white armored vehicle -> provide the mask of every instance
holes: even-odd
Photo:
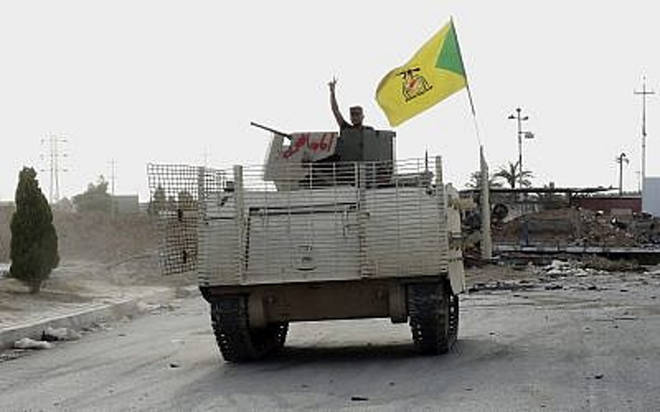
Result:
[[[253,167],[236,166],[226,170],[176,165],[148,165],[148,173],[152,194],[151,211],[159,215],[162,238],[160,250],[161,266],[165,274],[196,270],[202,295],[210,303],[212,326],[222,355],[226,361],[239,362],[261,358],[284,346],[289,322],[365,318],[389,318],[396,323],[409,322],[414,343],[423,354],[436,354],[448,351],[457,338],[459,303],[457,294],[464,290],[464,276],[460,246],[460,216],[453,206],[458,195],[451,185],[443,184],[441,158],[394,161],[394,132],[347,129],[341,133],[297,133],[290,135],[274,134],[265,166]]]

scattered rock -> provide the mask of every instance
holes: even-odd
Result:
[[[547,285],[545,286],[545,290],[559,290],[563,289],[563,287],[562,285],[552,284],[551,285]]]
[[[604,257],[596,256],[591,256],[583,258],[583,267],[609,272],[638,272],[642,273],[646,271],[646,269],[633,260],[611,260]]]
[[[41,340],[49,342],[60,341],[69,341],[81,339],[82,335],[74,330],[66,328],[53,328],[49,326],[42,333]]]
[[[14,348],[19,349],[36,349],[40,350],[47,349],[52,349],[55,345],[51,343],[46,341],[38,341],[28,338],[24,338],[14,342]]]
[[[529,284],[526,282],[518,281],[520,282],[512,281],[496,281],[492,282],[484,283],[481,282],[473,284],[469,289],[468,287],[468,292],[489,291],[513,291],[533,289],[535,285]]]

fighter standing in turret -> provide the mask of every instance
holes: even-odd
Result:
[[[328,84],[330,91],[330,100],[332,111],[341,131],[345,129],[363,130],[368,129],[373,130],[373,127],[363,125],[364,115],[363,110],[361,106],[353,106],[349,108],[351,124],[347,122],[342,115],[337,104],[335,92],[337,79],[333,77],[333,78]]]

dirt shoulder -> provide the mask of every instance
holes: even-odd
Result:
[[[65,261],[51,273],[50,278],[43,283],[40,293],[35,295],[28,293],[27,287],[15,279],[7,278],[0,279],[0,329],[6,328],[64,315],[127,299],[146,297],[169,290],[182,295],[185,286],[194,285],[196,281],[193,273],[167,277],[161,276],[154,264],[154,256],[118,264],[110,264],[85,260]]]
[[[59,241],[60,264],[43,284],[40,293],[35,295],[29,294],[27,288],[17,280],[0,276],[0,329],[73,313],[124,299],[138,298],[169,290],[176,292],[184,287],[197,284],[194,273],[169,276],[161,276],[157,259],[158,233],[155,221],[147,215],[132,215],[113,217],[102,214],[85,214],[54,212],[54,219]],[[10,241],[9,226],[9,212],[5,210],[0,215],[0,239],[2,245],[8,246]],[[0,262],[8,262],[8,251],[4,247],[5,257],[0,256]]]

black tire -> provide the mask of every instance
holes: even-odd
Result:
[[[458,297],[452,293],[448,282],[430,283],[413,284],[408,286],[408,308],[410,319],[410,325],[414,344],[422,354],[431,355],[443,354],[449,351],[455,342],[458,334]]]
[[[211,303],[211,320],[218,347],[225,361],[238,363],[261,359],[269,354],[282,348],[285,342],[288,329],[288,323],[279,323],[269,324],[263,328],[250,328],[247,313],[247,298],[243,296],[222,297],[223,298]]]

